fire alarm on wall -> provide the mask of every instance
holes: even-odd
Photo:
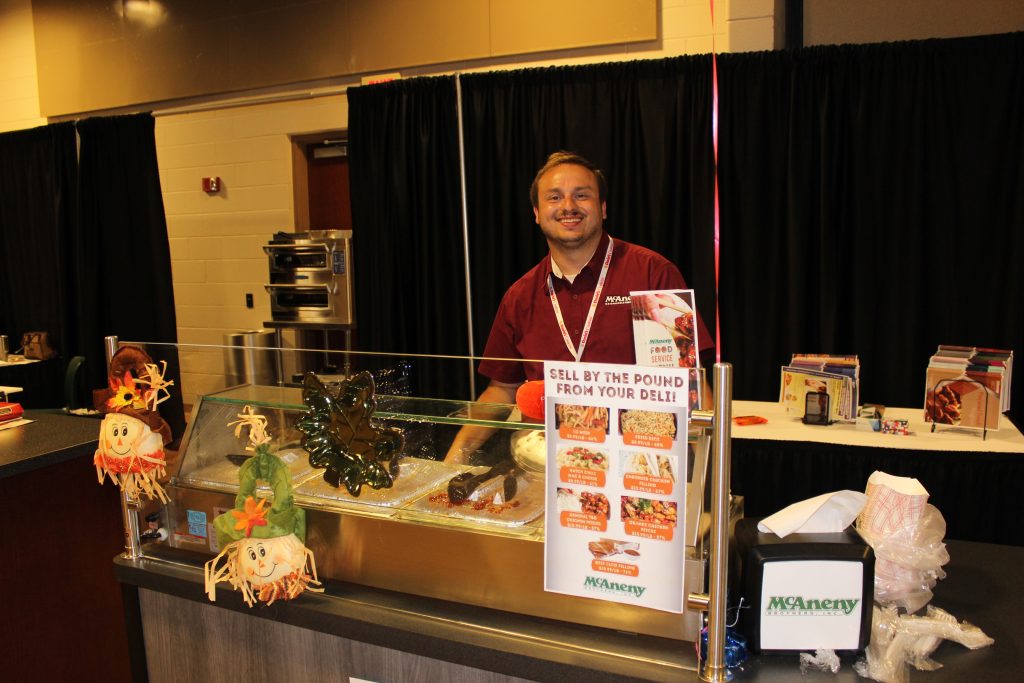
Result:
[[[202,188],[205,193],[216,193],[220,191],[221,187],[221,179],[218,177],[204,177],[202,180]]]

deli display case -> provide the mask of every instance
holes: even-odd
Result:
[[[324,671],[369,680],[554,680],[673,680],[697,669],[694,644],[717,600],[724,607],[724,588],[715,589],[715,576],[724,576],[720,533],[742,516],[742,499],[712,493],[710,457],[721,460],[729,425],[727,392],[712,404],[677,408],[687,430],[672,421],[671,456],[641,456],[639,446],[626,446],[625,409],[608,406],[605,431],[612,430],[605,449],[616,464],[608,476],[638,482],[633,490],[680,497],[666,521],[649,520],[636,493],[605,501],[601,513],[562,506],[585,503],[585,489],[598,486],[595,471],[564,478],[563,440],[558,417],[547,416],[551,427],[522,416],[517,406],[435,397],[476,392],[472,380],[479,358],[327,351],[329,369],[294,383],[227,385],[221,346],[124,342],[154,353],[171,345],[186,365],[210,370],[205,378],[192,377],[188,387],[202,390],[182,395],[190,416],[177,452],[169,453],[160,483],[167,499],[138,500],[121,491],[126,551],[113,562],[124,592],[129,631],[138,635],[133,667],[155,680],[176,671],[197,680],[213,676],[231,661],[240,628],[246,642],[280,643],[269,661],[288,677],[297,665],[314,678]],[[287,600],[247,604],[245,591],[209,587],[210,565],[235,545],[219,547],[220,521],[239,511],[240,492],[275,501],[286,488],[290,506],[303,510],[305,546],[315,560],[317,587]],[[391,486],[348,488],[303,447],[313,403],[302,385],[322,385],[338,400],[365,373],[374,378],[374,390],[359,421],[395,436],[387,462]],[[568,547],[546,532],[545,519],[564,535],[564,514],[575,524],[602,513],[616,533],[591,533],[572,555],[573,571],[608,573],[576,592],[549,590],[551,551]],[[657,609],[637,599],[603,599],[603,594],[624,584],[610,570],[653,567],[645,581],[678,592],[685,600]],[[278,457],[272,484],[244,474],[253,451]],[[242,416],[261,420],[270,442],[252,442],[236,428]],[[286,642],[305,652],[323,648],[340,657],[332,668],[318,658],[299,655]],[[464,500],[453,501],[453,483],[476,477]],[[285,362],[308,348],[268,348]],[[651,536],[623,538],[627,521]],[[557,481],[584,491],[569,501]],[[714,631],[725,619],[710,620],[711,648],[716,652]],[[108,337],[108,355],[118,350],[118,340]],[[627,516],[627,504],[639,506],[636,519]],[[561,425],[586,436],[586,427]],[[444,461],[451,450],[460,464]],[[180,659],[183,651],[203,654]],[[394,679],[392,666],[405,672]]]
[[[243,385],[205,394],[195,403],[177,462],[166,486],[169,498],[164,511],[168,532],[166,540],[146,548],[149,553],[159,553],[159,545],[198,555],[214,555],[219,549],[209,523],[234,505],[239,468],[246,458],[245,441],[226,426],[248,407],[266,418],[272,448],[287,466],[296,504],[307,511],[307,545],[314,553],[320,577],[409,594],[586,625],[689,641],[697,639],[701,613],[687,610],[679,614],[544,591],[544,471],[524,450],[537,440],[523,437],[543,433],[544,424],[524,421],[515,406],[401,396],[378,395],[372,423],[401,433],[403,448],[396,461],[393,486],[376,490],[364,485],[357,496],[324,480],[324,470],[311,466],[296,423],[306,411],[300,386]],[[705,587],[706,555],[703,542],[710,522],[703,508],[708,438],[700,428],[689,434],[688,507],[683,522],[686,539],[685,593],[700,593]],[[470,455],[470,465],[452,465],[442,460],[457,431],[465,427],[482,427],[494,430],[485,447]],[[486,472],[493,461],[505,458],[515,463],[512,470],[485,482],[458,505],[448,498],[448,484],[457,474]]]

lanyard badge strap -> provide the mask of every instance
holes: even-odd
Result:
[[[553,285],[553,276],[549,274],[547,285],[549,295],[556,318],[565,344],[575,361],[579,362],[582,358],[592,325],[596,310],[607,275],[613,251],[613,241],[609,236],[609,241],[598,281],[593,295],[588,314],[581,337],[578,349],[574,346],[564,321]]]

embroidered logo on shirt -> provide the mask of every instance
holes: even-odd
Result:
[[[625,296],[607,295],[604,301],[604,305],[612,305],[631,304],[631,296]]]

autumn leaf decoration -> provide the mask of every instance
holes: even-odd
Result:
[[[343,485],[354,496],[359,496],[363,484],[375,489],[388,488],[392,486],[399,456],[404,444],[404,438],[398,429],[376,427],[370,422],[376,407],[374,379],[370,373],[364,372],[342,381],[338,394],[334,394],[312,373],[306,374],[302,399],[308,410],[295,424],[304,435],[302,445],[309,454],[309,462],[314,467],[325,469],[324,480],[338,488]]]

